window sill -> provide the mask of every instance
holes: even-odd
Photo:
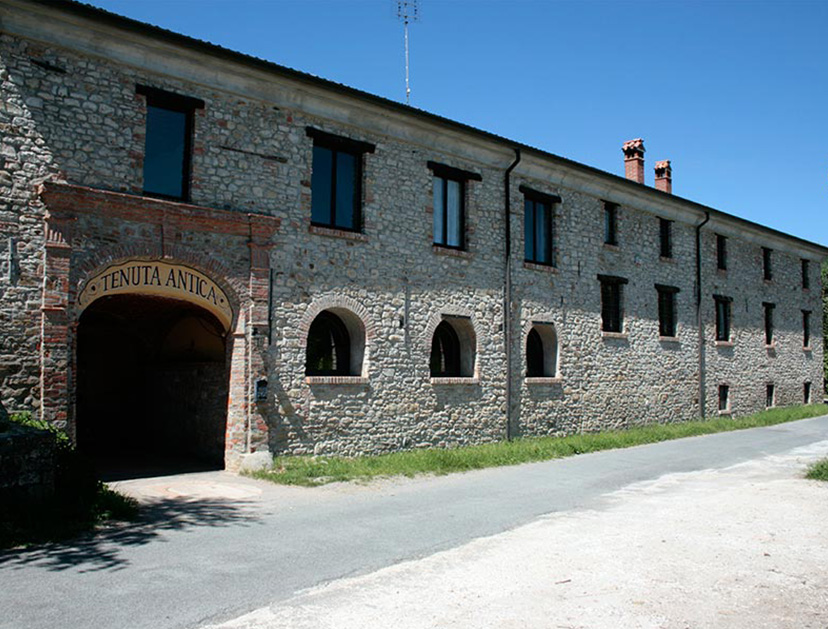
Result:
[[[432,250],[434,254],[465,259],[471,259],[472,255],[470,251],[441,246],[433,243]]]
[[[527,261],[523,261],[523,268],[531,270],[550,273],[554,274],[558,274],[559,270],[553,265]]]
[[[603,248],[606,250],[616,252],[620,252],[620,246],[616,244],[606,243],[607,242],[603,243]]]
[[[324,236],[362,242],[367,242],[368,238],[365,234],[331,227],[326,227],[313,224],[309,226],[309,233]]]
[[[727,275],[727,269],[717,268],[717,274],[722,277],[726,277]]]
[[[525,381],[527,385],[550,385],[561,384],[564,380],[560,377],[526,377]]]
[[[602,338],[606,339],[629,340],[629,334],[624,332],[618,332],[602,331]]]
[[[659,342],[666,343],[671,343],[678,344],[681,342],[679,338],[680,337],[672,336],[659,336]]]
[[[677,262],[676,261],[675,257],[671,256],[660,256],[659,258],[661,262],[673,263]]]
[[[730,410],[719,410],[718,413],[719,416],[730,416],[732,415],[732,411]]]
[[[430,384],[435,385],[470,385],[479,384],[479,378],[475,377],[430,377]]]
[[[726,348],[730,348],[734,347],[734,343],[731,341],[724,341],[718,340],[716,341],[715,342],[715,347]]]
[[[810,346],[803,346],[802,348],[803,352],[808,353],[812,353],[813,349],[813,347],[809,345]]]
[[[367,377],[355,376],[305,376],[305,383],[312,385],[364,385],[368,384],[369,380]]]

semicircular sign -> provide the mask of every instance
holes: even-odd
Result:
[[[129,260],[114,264],[101,271],[87,280],[78,297],[78,303],[83,310],[99,298],[110,295],[129,294],[151,295],[184,300],[202,307],[216,316],[225,328],[229,329],[234,314],[226,293],[212,280],[204,274],[188,266],[164,261],[144,260]]]

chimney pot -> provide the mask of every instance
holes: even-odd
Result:
[[[645,150],[643,140],[639,138],[633,140],[625,142],[622,147],[625,161],[625,174],[626,178],[637,182],[644,185],[644,156]]]
[[[655,187],[659,190],[668,193],[672,193],[672,170],[670,160],[664,160],[662,161],[658,161],[655,166]]]

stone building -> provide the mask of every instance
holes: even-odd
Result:
[[[639,139],[623,145],[627,177],[619,177],[410,107],[70,1],[0,0],[0,246],[0,400],[8,411],[30,409],[69,431],[81,447],[94,453],[193,456],[236,470],[250,453],[358,453],[485,442],[513,436],[563,434],[806,403],[822,390],[820,267],[825,248],[672,195],[670,162],[656,163],[656,188],[644,186],[644,145]]]

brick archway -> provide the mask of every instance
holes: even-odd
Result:
[[[197,277],[214,283],[231,303],[232,315],[226,320],[232,349],[228,358],[230,367],[224,463],[227,469],[237,470],[246,454],[267,449],[268,435],[263,415],[254,401],[253,382],[266,376],[264,360],[269,329],[270,254],[280,221],[270,216],[227,211],[48,182],[41,187],[41,198],[46,203],[44,282],[42,306],[41,361],[41,416],[76,437],[76,345],[78,321],[83,308],[79,298],[90,280],[114,265],[131,261],[144,266],[156,263],[191,268]],[[200,247],[190,246],[189,241],[198,242]]]

